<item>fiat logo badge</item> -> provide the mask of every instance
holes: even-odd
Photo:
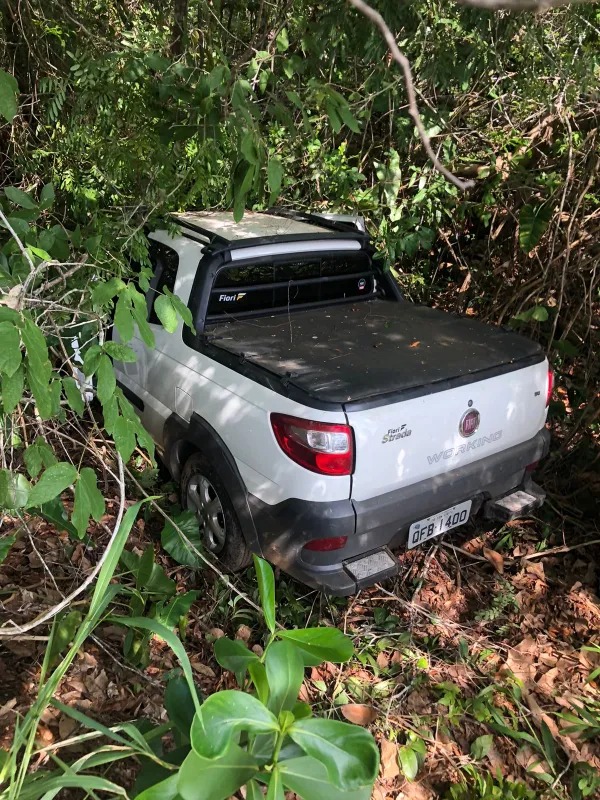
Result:
[[[462,415],[459,425],[459,432],[461,436],[467,438],[473,435],[479,427],[480,421],[480,413],[475,409],[471,408]]]

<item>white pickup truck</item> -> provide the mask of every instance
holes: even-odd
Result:
[[[157,339],[153,350],[134,337],[137,362],[117,364],[119,385],[138,410],[173,478],[181,484],[182,505],[197,512],[204,543],[232,571],[246,566],[253,551],[307,584],[343,596],[394,574],[399,566],[393,550],[414,547],[465,523],[477,513],[505,521],[540,507],[545,497],[530,475],[548,449],[549,437],[545,424],[553,377],[540,346],[513,332],[404,301],[394,279],[381,268],[365,233],[351,223],[283,211],[246,214],[237,224],[229,212],[175,214],[178,236],[159,230],[149,234],[154,275],[148,295],[148,318]],[[167,288],[191,308],[196,333],[182,325],[171,335],[163,329],[153,309],[154,299]]]

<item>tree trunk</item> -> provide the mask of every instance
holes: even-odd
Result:
[[[173,0],[173,19],[171,33],[171,42],[170,51],[172,58],[178,58],[183,54],[185,47],[187,36],[188,0]]]

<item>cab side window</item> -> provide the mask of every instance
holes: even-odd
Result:
[[[164,294],[165,289],[174,292],[179,260],[177,252],[162,243],[150,240],[149,257],[154,270],[154,274],[147,297],[149,314],[148,321],[154,324],[161,324],[154,307],[156,299],[160,294]]]

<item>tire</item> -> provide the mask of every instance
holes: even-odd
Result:
[[[193,453],[186,462],[181,477],[181,504],[183,508],[195,511],[200,525],[200,535],[205,549],[217,557],[227,571],[236,572],[248,566],[252,560],[252,554],[246,544],[242,530],[230,496],[219,474],[212,464],[200,453]]]

